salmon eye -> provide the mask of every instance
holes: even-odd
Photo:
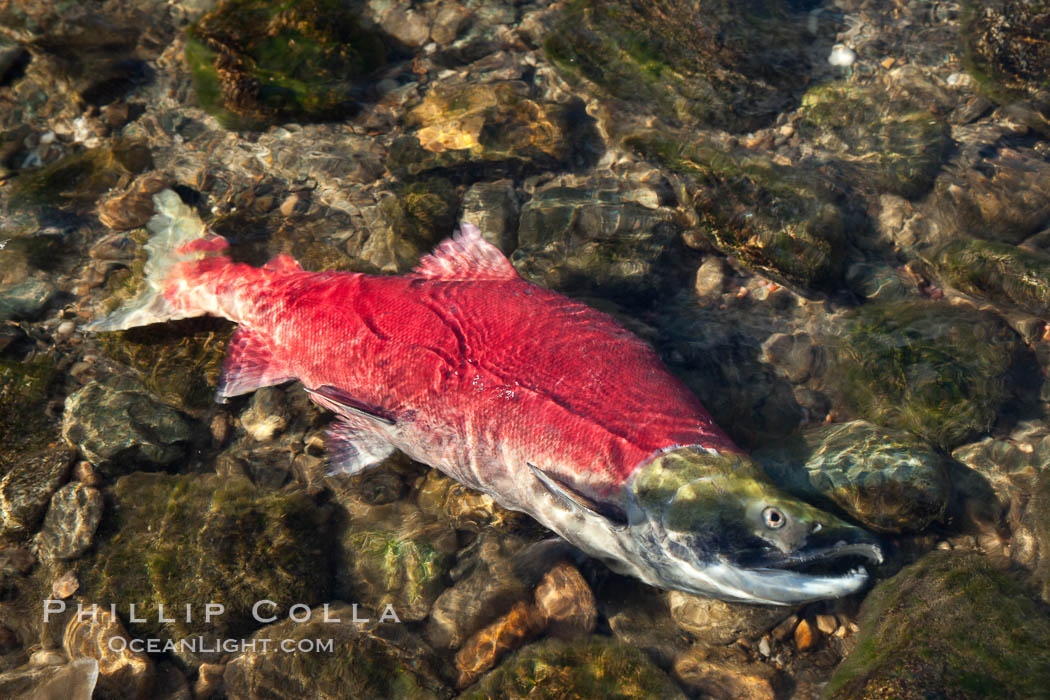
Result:
[[[765,525],[771,529],[778,529],[784,526],[786,522],[786,517],[781,511],[773,507],[768,507],[763,510],[762,514]]]

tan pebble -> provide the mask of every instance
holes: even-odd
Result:
[[[545,574],[535,592],[536,608],[546,617],[550,634],[564,638],[578,637],[589,634],[594,630],[597,618],[597,613],[595,599],[589,587],[577,569],[567,562],[561,561]]]
[[[837,620],[834,615],[821,614],[816,616],[815,622],[818,630],[825,634],[832,634],[838,626]]]
[[[837,637],[842,638],[846,637],[849,632],[847,626],[843,625],[837,628],[833,634]]]
[[[260,213],[265,213],[270,211],[274,205],[274,197],[271,195],[263,195],[256,199],[253,204],[255,210]]]
[[[859,632],[860,628],[857,624],[853,622],[849,622],[848,625],[849,630],[851,633],[855,633]]]
[[[75,331],[76,325],[72,320],[65,320],[59,324],[56,330],[56,338],[60,339],[64,339],[72,335]]]
[[[33,653],[29,660],[29,665],[34,667],[64,665],[69,659],[60,651],[49,649],[42,649]]]
[[[97,487],[101,485],[102,481],[101,477],[89,461],[83,460],[78,462],[75,468],[74,473],[75,478],[87,486]]]
[[[97,207],[97,216],[105,226],[113,230],[128,230],[145,225],[154,212],[152,197],[166,187],[168,183],[165,177],[156,173],[147,173],[136,179],[125,191],[104,200]]]
[[[794,630],[794,639],[796,647],[801,651],[807,650],[814,646],[818,638],[818,633],[810,625],[807,620],[803,619]]]
[[[225,441],[228,435],[229,425],[227,418],[224,414],[217,414],[212,420],[210,426],[210,431],[214,442],[216,446],[221,446]]]
[[[220,696],[224,690],[224,685],[223,676],[225,669],[225,664],[203,663],[198,668],[198,677],[194,685],[194,697],[200,700],[204,700]]]
[[[770,637],[768,635],[762,637],[758,645],[758,650],[761,655],[767,657],[771,655],[772,651],[772,646],[770,641]]]
[[[885,69],[889,70],[896,63],[896,59],[892,57],[887,57],[881,61],[881,66]]]
[[[783,641],[791,634],[798,621],[798,617],[795,615],[791,615],[776,626],[771,632],[772,637],[778,641]]]
[[[1030,443],[1026,442],[1022,442],[1017,445],[1018,449],[1023,453],[1028,454],[1032,454],[1034,451],[1034,446]]]
[[[127,692],[121,697],[138,698],[152,697],[155,675],[155,668],[150,658],[143,651],[134,651],[123,642],[128,639],[128,634],[119,619],[103,606],[85,606],[83,615],[72,615],[63,635],[63,647],[70,658],[92,658],[98,661],[100,687],[119,687]]]
[[[52,583],[52,594],[58,599],[67,599],[77,592],[79,588],[79,581],[74,570],[69,570]]]
[[[291,194],[284,200],[280,206],[280,213],[286,217],[291,217],[294,213],[296,207],[300,200],[299,195],[295,194]]]
[[[941,550],[952,550],[952,545],[948,541],[942,540],[936,544],[936,549]]]

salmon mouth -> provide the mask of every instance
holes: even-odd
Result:
[[[865,572],[864,565],[879,565],[883,563],[884,557],[881,547],[875,542],[860,542],[848,543],[841,540],[833,544],[820,547],[812,547],[793,552],[783,553],[777,551],[757,553],[752,557],[744,556],[738,558],[738,564],[750,569],[764,569],[787,570],[803,575],[832,576],[852,576],[859,572]]]

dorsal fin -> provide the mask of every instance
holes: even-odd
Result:
[[[463,222],[458,233],[439,244],[431,254],[424,256],[411,274],[418,278],[465,281],[476,280],[509,280],[519,278],[518,274],[509,261],[498,248],[483,239],[477,226]]]
[[[300,265],[292,256],[282,253],[277,255],[263,265],[264,269],[272,270],[280,272],[296,272],[304,270]]]

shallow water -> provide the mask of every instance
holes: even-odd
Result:
[[[0,0],[0,696],[19,697],[147,697],[1043,697],[1050,686],[1050,429],[1047,425],[1050,291],[1050,13],[1030,3],[877,3],[857,1],[473,2],[112,0],[88,5]],[[604,311],[651,345],[726,431],[785,490],[879,535],[886,557],[862,592],[843,598],[777,608],[729,603],[648,586],[583,555],[521,556],[550,535],[540,524],[399,453],[358,476],[326,475],[325,430],[331,419],[293,382],[216,403],[213,398],[234,324],[206,317],[94,335],[82,328],[142,292],[153,194],[172,187],[239,260],[258,266],[284,252],[308,269],[403,275],[462,222],[474,223],[526,279]],[[76,611],[100,605],[94,621]]]

